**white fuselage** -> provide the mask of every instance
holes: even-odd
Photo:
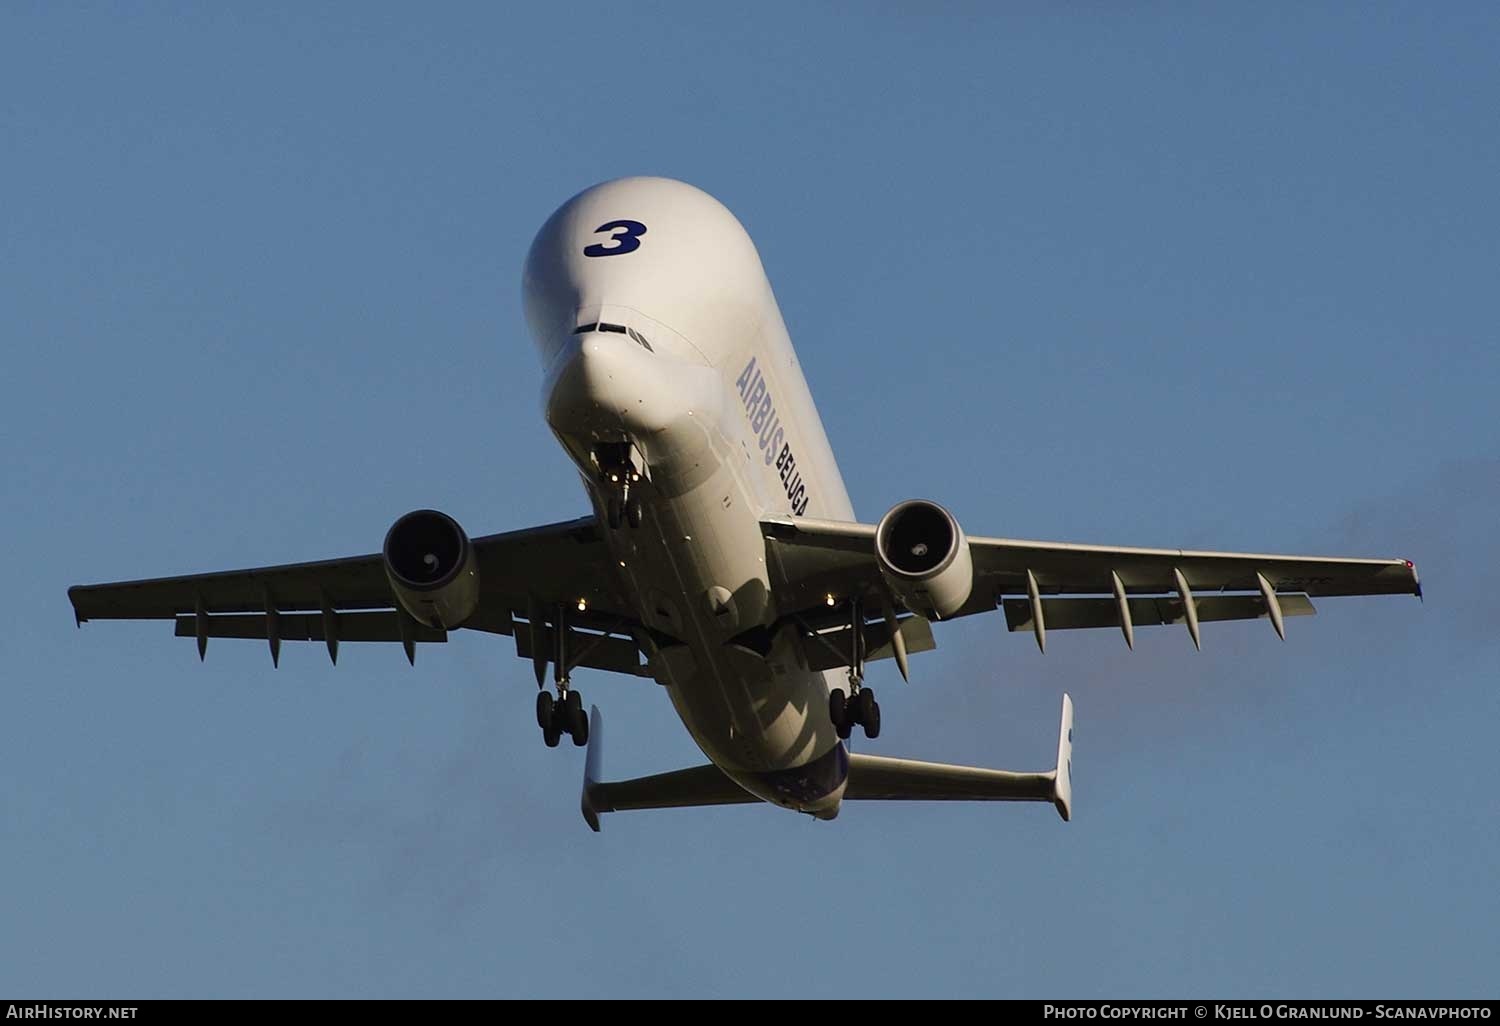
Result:
[[[702,752],[746,789],[770,802],[830,819],[839,809],[848,760],[826,710],[838,674],[808,669],[795,631],[779,631],[767,657],[728,641],[777,619],[777,579],[768,564],[759,520],[769,512],[853,521],[849,498],[755,247],[735,217],[712,197],[687,184],[660,178],[629,178],[601,184],[570,199],[543,225],[528,255],[524,279],[527,318],[546,370],[542,401],[548,423],[579,468],[602,526],[609,492],[594,457],[600,446],[629,444],[644,476],[636,490],[643,507],[640,527],[602,528],[615,559],[613,590],[653,634],[644,640],[653,672]]]

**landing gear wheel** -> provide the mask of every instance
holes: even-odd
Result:
[[[878,707],[875,701],[875,697],[871,689],[863,688],[854,698],[855,709],[853,718],[868,729],[872,718],[878,716]]]
[[[588,719],[582,705],[581,697],[577,691],[569,691],[563,703],[563,720],[575,746],[582,747],[588,743],[589,727]]]
[[[630,527],[635,528],[640,527],[642,520],[642,506],[639,498],[632,497],[626,501],[624,509],[626,519]]]
[[[606,514],[608,525],[611,529],[620,529],[622,521],[622,503],[618,497],[611,495],[606,499]]]
[[[829,717],[840,739],[846,739],[850,736],[852,724],[850,718],[850,711],[844,690],[835,688],[831,692],[829,698]]]
[[[864,715],[862,722],[865,735],[871,741],[879,737],[881,718],[879,704],[872,701],[870,705],[870,710]]]
[[[558,745],[563,730],[561,720],[565,719],[565,707],[560,708],[550,693],[544,690],[539,692],[536,703],[537,721],[543,732],[544,743],[550,748]]]

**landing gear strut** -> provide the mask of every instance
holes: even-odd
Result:
[[[554,684],[557,694],[556,700],[546,689],[539,691],[536,703],[537,722],[543,733],[544,743],[549,747],[557,747],[563,734],[568,734],[576,747],[585,746],[588,741],[589,725],[580,694],[570,688],[567,645],[568,631],[565,606],[559,606],[556,611],[553,629],[554,651]],[[544,671],[539,667],[539,675]]]
[[[863,688],[863,673],[866,654],[866,640],[864,634],[864,619],[860,601],[854,598],[850,603],[850,644],[848,681],[850,689],[848,695],[841,689],[835,688],[829,695],[829,716],[840,738],[848,740],[856,723],[862,726],[866,737],[872,740],[878,738],[880,731],[880,708],[871,689]]]

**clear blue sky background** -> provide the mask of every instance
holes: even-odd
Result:
[[[1494,996],[1500,955],[1500,603],[1497,598],[1500,13],[1493,4],[916,5],[6,5],[0,8],[0,474],[7,562],[0,619],[0,993],[57,996],[906,995]],[[540,372],[522,326],[518,273],[532,234],[552,209],[589,183],[637,172],[679,176],[721,197],[756,238],[862,518],[912,494],[940,498],[976,533],[1096,542],[1414,557],[1429,599],[1331,599],[1279,644],[1265,623],[1206,626],[1202,655],[1180,629],[1144,631],[1131,655],[1113,631],[1056,636],[1046,658],[998,617],[947,625],[907,688],[882,664],[883,753],[1021,768],[1049,766],[1062,690],[1078,702],[1075,822],[1035,806],[851,806],[831,825],[760,807],[615,816],[593,837],[576,810],[582,752],[543,749],[533,719],[531,674],[504,638],[462,637],[407,666],[396,646],[348,647],[334,670],[319,647],[290,645],[274,673],[263,644],[215,642],[206,665],[162,623],[72,625],[68,584],[372,552],[397,514],[433,504],[481,534],[583,513],[580,484],[539,417]],[[654,686],[583,673],[578,685],[609,717],[611,774],[647,773],[702,761]]]

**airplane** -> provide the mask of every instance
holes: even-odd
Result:
[[[1131,649],[1136,627],[1184,624],[1196,648],[1203,622],[1265,618],[1284,641],[1285,618],[1313,614],[1312,597],[1422,593],[1412,561],[1118,547],[969,536],[945,507],[924,498],[899,502],[875,523],[858,521],[757,251],[741,222],[720,202],[691,185],[662,177],[631,177],[598,184],[569,199],[540,227],[522,274],[525,316],[544,369],[544,419],[581,476],[593,513],[567,522],[471,538],[451,516],[426,508],[396,519],[379,553],[307,563],[69,588],[76,623],[109,618],[172,620],[176,636],[195,638],[201,661],[210,638],[261,638],[278,664],[282,641],[322,641],[335,665],[342,642],[399,642],[413,666],[416,648],[460,629],[510,636],[537,681],[536,719],[546,745],[587,745],[581,812],[594,832],[608,812],[765,802],[829,821],[851,800],[1050,801],[1065,822],[1071,818],[1072,701],[1064,694],[1056,764],[1045,772],[1017,772],[916,761],[849,750],[855,725],[872,741],[881,734],[880,706],[863,680],[868,662],[890,658],[908,679],[910,656],[935,648],[931,623],[1000,610],[1011,632],[1030,631],[1044,653],[1052,630],[1118,629]],[[588,716],[570,674],[580,667],[650,678],[662,687],[707,764],[619,782],[601,779],[602,719],[596,706]]]

